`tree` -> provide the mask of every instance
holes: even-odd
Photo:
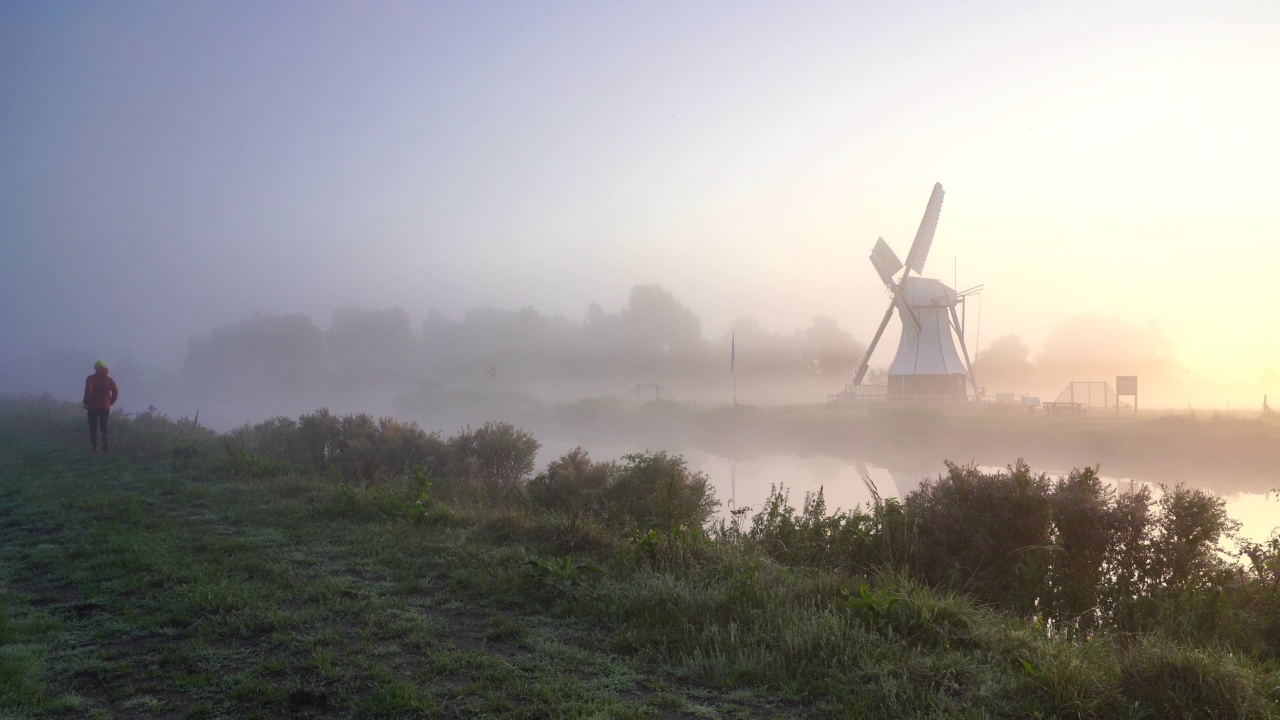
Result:
[[[704,350],[700,318],[684,305],[677,301],[671,292],[655,284],[636,286],[632,288],[627,306],[619,313],[625,344],[641,357],[654,358],[672,357],[677,358],[693,358]]]
[[[587,360],[573,362],[579,377],[607,378],[620,386],[642,382],[655,382],[680,390],[697,388],[704,382],[712,365],[710,346],[701,336],[701,319],[675,298],[671,292],[655,284],[633,286],[626,306],[617,314],[606,313],[594,302],[588,309],[582,328],[580,357]]]
[[[1051,330],[1036,363],[1044,379],[1056,386],[1071,381],[1113,380],[1116,375],[1140,375],[1157,384],[1173,378],[1179,369],[1172,342],[1159,326],[1153,323],[1144,328],[1115,317],[1098,315],[1082,315],[1066,319]]]
[[[346,306],[333,312],[329,330],[325,334],[325,342],[332,365],[334,379],[339,386],[353,390],[382,385],[402,385],[410,382],[415,372],[418,345],[411,329],[408,315],[403,309],[369,310]]]
[[[973,363],[973,371],[978,384],[992,391],[1029,391],[1036,378],[1036,366],[1032,363],[1030,350],[1016,334],[1010,334],[994,341],[987,346]]]
[[[489,307],[467,310],[460,322],[451,320],[432,310],[422,327],[430,377],[467,385],[480,380],[484,367],[498,366],[504,384],[512,383],[525,387],[547,387],[548,383],[561,384],[577,378],[573,364],[581,362],[582,329],[562,316],[544,316],[530,306],[516,311]]]
[[[322,388],[326,379],[328,364],[323,334],[306,315],[259,315],[250,320],[223,326],[206,335],[190,339],[183,369],[183,381],[196,397],[207,398],[223,405],[256,402],[316,400],[317,388]]]
[[[854,339],[852,335],[840,328],[838,321],[826,316],[815,316],[809,328],[795,332],[795,336],[799,351],[805,365],[804,374],[820,376],[825,378],[849,376],[865,351],[865,346]]]

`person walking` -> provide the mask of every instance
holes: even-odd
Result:
[[[111,406],[117,401],[119,394],[116,382],[109,375],[108,369],[103,361],[97,360],[94,373],[86,378],[85,387],[82,405],[88,412],[88,419],[92,452],[98,453],[98,435],[100,430],[102,438],[102,452],[108,451],[108,422]]]

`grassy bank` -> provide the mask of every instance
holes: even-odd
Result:
[[[218,437],[153,413],[115,420],[111,455],[89,455],[76,409],[45,402],[4,401],[0,410],[0,712],[17,717],[733,717],[1280,717],[1280,672],[1273,661],[1210,635],[1173,639],[1169,632],[1069,631],[1050,622],[929,586],[892,556],[903,548],[884,539],[885,512],[867,515],[866,552],[884,562],[857,567],[822,553],[853,527],[848,517],[815,527],[813,507],[704,529],[709,497],[676,458],[653,453],[612,464],[567,456],[533,478],[518,451],[522,436],[488,426],[447,439],[415,433],[411,426],[311,416]],[[301,428],[320,426],[339,440],[310,447]]]

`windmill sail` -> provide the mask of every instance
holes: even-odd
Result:
[[[944,195],[943,189],[940,183],[936,182],[916,236],[907,257],[906,267],[917,274],[921,274],[935,234],[938,223]]]
[[[883,283],[889,288],[893,288],[895,284],[893,278],[903,266],[902,262],[888,245],[881,236],[877,241],[872,251],[870,258]]]

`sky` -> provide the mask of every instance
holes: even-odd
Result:
[[[262,313],[303,312],[323,326],[336,306],[403,307],[418,322],[433,308],[453,317],[477,306],[525,307],[580,320],[591,301],[616,312],[636,283],[660,283],[701,316],[707,337],[719,337],[742,315],[787,332],[826,314],[866,342],[889,301],[866,256],[880,235],[904,258],[935,181],[947,191],[926,274],[963,287],[986,285],[971,317],[973,346],[1015,332],[1035,349],[1054,325],[1071,316],[1098,313],[1164,329],[1187,370],[1213,378],[1249,380],[1280,365],[1280,334],[1269,329],[1280,268],[1280,132],[1280,2],[713,2],[2,2],[0,14],[0,356],[70,346],[131,355],[144,367],[176,367],[191,336]],[[882,343],[874,364],[888,364],[893,343]]]

